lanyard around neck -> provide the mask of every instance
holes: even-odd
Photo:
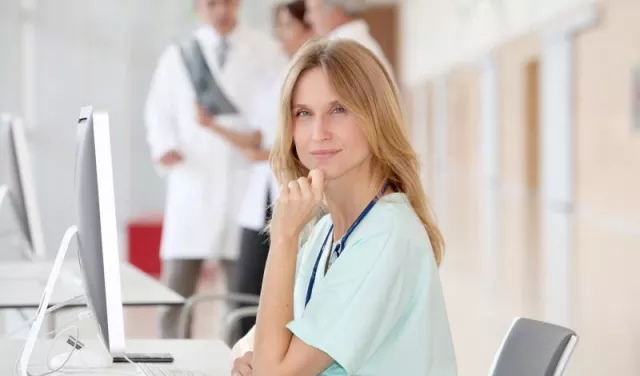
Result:
[[[373,198],[346,232],[339,242],[338,242],[335,247],[331,252],[336,252],[336,260],[341,254],[345,250],[346,242],[351,234],[371,210],[373,207],[388,188],[388,184],[386,182],[377,195]],[[323,242],[314,265],[310,279],[306,295],[305,306],[309,303],[312,293],[318,268],[321,260],[323,251],[329,238],[333,232],[333,224],[332,224]],[[329,257],[331,257],[330,253]]]

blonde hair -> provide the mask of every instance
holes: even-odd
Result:
[[[321,68],[327,76],[331,86],[343,105],[351,112],[355,114],[364,125],[363,129],[371,149],[372,171],[375,181],[381,184],[385,181],[396,191],[405,193],[428,233],[436,262],[440,265],[444,246],[443,236],[437,226],[419,177],[419,165],[417,156],[404,131],[404,117],[400,101],[400,96],[392,77],[378,58],[365,47],[353,41],[318,39],[305,43],[295,55],[287,73],[281,92],[280,110],[281,122],[270,157],[271,166],[280,183],[286,182],[307,176],[309,172],[299,159],[293,141],[292,97],[298,81],[303,73],[314,68]]]

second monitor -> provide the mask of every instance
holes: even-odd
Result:
[[[24,123],[19,119],[4,113],[0,119],[3,131],[3,137],[6,147],[0,147],[3,152],[0,160],[5,160],[8,173],[8,182],[6,186],[0,188],[0,197],[0,204],[8,204],[13,209],[22,236],[26,240],[29,258],[45,258],[45,245],[40,214],[36,194],[35,185]]]

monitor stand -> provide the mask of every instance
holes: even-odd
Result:
[[[75,237],[77,233],[77,226],[72,226],[65,232],[59,249],[56,255],[52,269],[48,278],[44,293],[35,319],[31,327],[25,344],[18,361],[19,376],[29,376],[27,369],[39,333],[57,280],[58,280],[65,257],[71,242]],[[108,367],[112,362],[112,357],[103,350],[99,352],[100,346],[87,346],[89,348],[75,349],[69,358],[69,352],[53,358],[50,363],[52,365],[57,365],[56,369],[63,365],[63,369],[79,367],[83,369],[102,368]]]
[[[49,367],[53,370],[59,369],[63,371],[67,371],[106,369],[112,366],[113,360],[98,338],[94,340],[83,342],[84,346],[80,349],[64,352],[49,359]]]

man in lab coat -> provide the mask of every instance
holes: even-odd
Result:
[[[242,155],[211,128],[212,122],[216,127],[247,135],[246,142],[260,143],[261,135],[247,119],[256,118],[254,101],[262,95],[258,91],[265,85],[260,81],[265,77],[271,77],[274,71],[280,71],[286,62],[276,42],[267,35],[238,24],[237,17],[240,0],[195,0],[194,4],[203,23],[187,42],[199,47],[207,67],[221,91],[237,109],[236,113],[214,114],[204,113],[180,50],[186,42],[171,45],[162,53],[152,80],[145,110],[147,137],[153,160],[166,175],[168,186],[160,254],[163,260],[162,279],[169,287],[185,297],[189,297],[195,292],[203,262],[208,259],[220,260],[226,275],[228,287],[232,278],[233,264],[237,257],[239,232],[236,217],[244,193],[249,165]],[[180,306],[164,310],[161,319],[161,333],[164,338],[174,338],[178,336],[177,330]]]
[[[360,43],[371,50],[383,63],[389,72],[393,75],[393,71],[379,44],[370,34],[368,24],[361,17],[366,8],[366,0],[305,0],[307,10],[306,14],[306,18],[317,35],[326,37],[330,39],[349,39]]]

